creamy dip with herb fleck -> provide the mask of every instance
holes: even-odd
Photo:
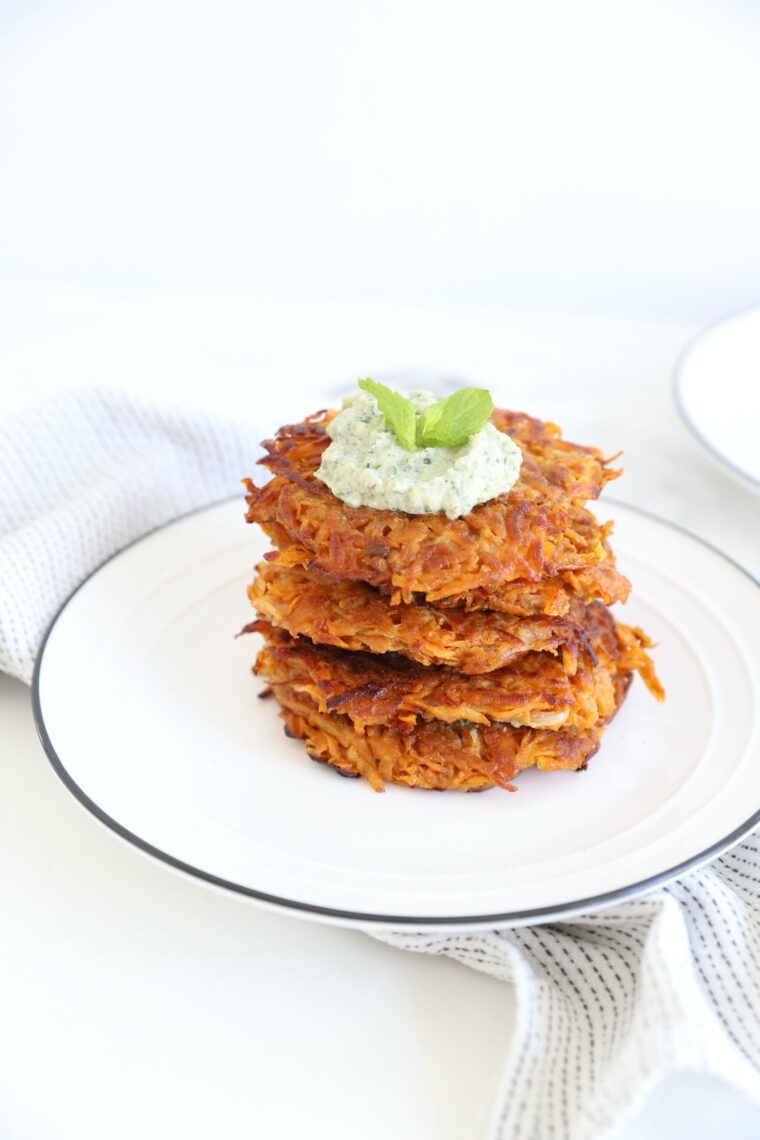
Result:
[[[378,410],[375,397],[366,392],[360,391],[344,398],[341,412],[326,428],[332,442],[323,454],[321,465],[316,474],[336,496],[349,505],[402,511],[413,514],[444,513],[451,519],[466,514],[475,506],[508,491],[518,479],[522,453],[512,439],[489,423],[459,448],[422,447],[412,452],[402,447]],[[438,397],[426,390],[413,390],[405,393],[418,413],[437,402]]]

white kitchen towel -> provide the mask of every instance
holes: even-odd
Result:
[[[37,649],[48,625],[65,598],[103,561],[138,537],[188,511],[239,493],[243,511],[241,476],[254,475],[262,431],[245,420],[235,421],[146,402],[120,392],[88,388],[67,392],[29,412],[7,418],[0,426],[0,670],[30,683]]]
[[[687,1070],[713,1074],[735,1084],[760,1105],[760,843],[752,837],[712,864],[638,900],[562,923],[482,933],[438,934],[388,931],[375,936],[402,949],[446,955],[504,980],[516,989],[516,1029],[507,1051],[490,1140],[599,1140],[613,1135],[650,1088],[668,1071]],[[189,510],[239,492],[241,475],[252,474],[259,434],[251,424],[151,405],[113,392],[88,390],[70,393],[0,426],[0,669],[29,683],[36,653],[46,627],[67,595],[102,561],[140,535]]]
[[[599,1140],[614,1136],[656,1083],[669,1072],[685,1071],[709,1074],[734,1084],[760,1106],[760,839],[755,835],[710,865],[640,899],[564,922],[507,930],[440,935],[396,931],[375,935],[396,947],[448,956],[514,985],[516,1006],[515,1031],[507,1052],[490,1135],[493,1140]]]

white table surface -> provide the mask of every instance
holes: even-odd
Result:
[[[480,1140],[485,1137],[513,1022],[511,988],[448,960],[395,951],[364,934],[266,910],[179,875],[124,843],[89,816],[59,782],[36,739],[27,688],[0,676],[0,1022],[0,1139],[5,1140],[172,1140],[219,1136],[408,1138],[412,1140]],[[118,384],[248,416],[266,430],[312,409],[312,396],[361,376],[421,366],[491,387],[497,402],[557,420],[568,437],[624,453],[625,476],[613,488],[615,496],[671,519],[718,546],[760,578],[759,499],[713,466],[678,418],[671,394],[672,369],[694,326],[554,314],[277,304],[246,298],[72,294],[0,282],[2,411],[14,411],[75,382]],[[620,1132],[621,1140],[760,1136],[760,1113],[738,1093],[711,1080],[676,1073],[650,1094]]]

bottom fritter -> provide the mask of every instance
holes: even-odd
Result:
[[[283,683],[271,686],[281,708],[287,735],[306,741],[306,750],[312,759],[330,765],[346,776],[364,776],[378,792],[388,782],[435,790],[481,791],[495,786],[515,791],[511,781],[523,770],[534,765],[543,770],[582,770],[598,749],[604,729],[622,703],[632,679],[632,672],[620,671],[615,677],[615,708],[610,715],[591,728],[548,730],[499,724],[479,725],[467,723],[447,724],[437,720],[419,721],[412,728],[400,723],[369,726],[360,734],[349,717],[341,713],[321,711],[318,704],[307,694]]]

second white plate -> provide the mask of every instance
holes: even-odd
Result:
[[[745,486],[755,491],[760,490],[760,344],[760,310],[751,310],[734,315],[706,329],[687,348],[677,366],[675,380],[676,402],[686,423],[716,461]]]
[[[672,526],[618,504],[596,504],[596,514],[616,518],[614,543],[621,568],[634,582],[634,596],[618,616],[641,627],[659,644],[654,657],[668,697],[658,706],[638,678],[586,773],[525,771],[516,793],[440,794],[398,787],[376,794],[363,780],[347,780],[307,758],[302,743],[285,738],[274,700],[258,700],[259,684],[250,673],[258,639],[232,637],[251,616],[244,588],[265,544],[255,529],[244,524],[240,502],[231,502],[186,517],[127,548],[89,578],[58,614],[38,660],[34,691],[38,730],[55,769],[73,793],[97,818],[144,851],[205,881],[271,905],[337,923],[447,929],[553,920],[632,896],[728,848],[760,820],[758,685],[760,674],[760,596],[757,583],[720,554]]]

